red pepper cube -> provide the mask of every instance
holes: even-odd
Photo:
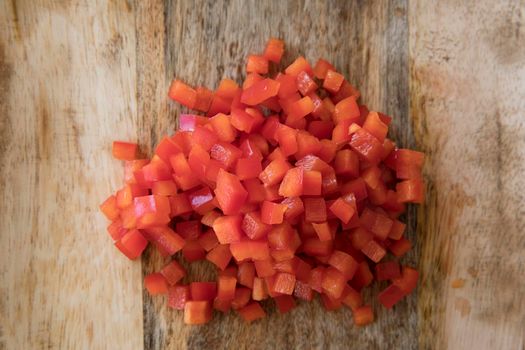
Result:
[[[245,322],[249,323],[259,319],[263,318],[267,315],[266,314],[258,302],[253,302],[237,310],[239,314],[243,319]]]
[[[223,300],[233,300],[235,296],[235,292],[237,280],[237,278],[229,276],[220,276],[218,277],[217,288],[217,298]]]
[[[369,242],[365,244],[363,248],[361,250],[367,257],[376,263],[378,263],[386,254],[386,250],[374,240],[370,240]]]
[[[114,220],[111,224],[107,226],[107,230],[110,235],[114,241],[117,241],[125,235],[128,231],[127,229],[123,227],[123,225],[122,220],[118,219]]]
[[[319,293],[322,293],[323,291],[322,287],[322,283],[324,275],[326,268],[322,266],[319,266],[313,269],[312,269],[308,283],[309,286],[314,290]]]
[[[355,205],[353,206],[345,201],[341,198],[338,198],[336,201],[331,204],[329,208],[332,213],[344,223],[347,224],[354,215],[356,213],[356,209]]]
[[[197,126],[193,132],[192,137],[194,144],[199,145],[205,150],[209,151],[213,145],[217,143],[220,140],[214,130],[210,127]]]
[[[162,139],[155,149],[155,154],[162,159],[165,163],[169,163],[169,161],[170,157],[178,153],[182,153],[183,152],[182,148],[169,137],[166,136],[162,138]]]
[[[343,303],[354,311],[361,307],[363,303],[363,299],[361,294],[351,287],[347,285],[346,287],[345,285],[345,290],[343,293],[344,297],[342,300]]]
[[[317,171],[305,171],[303,175],[303,195],[321,195],[322,191],[322,174]]]
[[[203,187],[203,188],[189,192],[188,195],[188,199],[194,211],[201,215],[205,214],[212,211],[215,205],[214,197],[209,187]]]
[[[305,220],[308,222],[323,222],[327,220],[326,203],[324,199],[319,197],[312,198],[304,198],[303,203],[304,201],[305,213]]]
[[[196,101],[194,105],[193,109],[203,112],[207,112],[209,110],[211,103],[213,99],[213,92],[207,88],[205,87],[198,87],[196,90]]]
[[[264,170],[263,170],[259,176],[259,179],[265,184],[269,186],[274,185],[280,182],[284,177],[286,173],[291,167],[289,163],[285,160],[281,159],[276,159],[268,164]]]
[[[209,122],[217,136],[219,140],[226,143],[230,143],[234,141],[237,135],[237,130],[232,126],[231,121],[231,117],[222,113],[219,113],[209,119]]]
[[[177,285],[168,287],[168,306],[175,309],[180,310],[184,310],[185,305],[190,299],[190,293],[189,286],[185,285]]]
[[[163,267],[160,272],[165,278],[167,282],[171,285],[174,285],[185,276],[186,273],[184,269],[177,261],[173,260],[168,264]]]
[[[364,287],[370,285],[372,282],[374,278],[372,273],[370,270],[368,263],[366,261],[362,261],[359,265],[359,266],[351,282],[352,287],[359,291]]]
[[[197,186],[200,182],[198,178],[194,175],[192,170],[190,167],[188,162],[183,153],[180,153],[170,157],[170,163],[172,167],[174,172],[173,177],[179,188],[185,191],[192,188]]]
[[[327,295],[333,299],[339,299],[341,296],[343,291],[346,284],[346,279],[343,273],[336,269],[332,267],[328,267],[324,272],[321,286],[323,290]]]
[[[292,220],[300,215],[304,212],[304,206],[302,201],[301,198],[297,197],[289,197],[284,199],[281,203],[287,206],[287,209],[284,214],[284,219],[288,220]]]
[[[354,194],[356,201],[360,201],[368,197],[368,192],[366,186],[366,184],[362,178],[358,178],[345,183],[341,188],[341,193],[345,194],[352,193]]]
[[[300,119],[305,117],[309,114],[314,110],[314,106],[313,102],[309,96],[305,96],[297,101],[293,102],[290,106],[290,112],[287,120],[292,123]]]
[[[313,69],[314,75],[317,78],[322,80],[326,78],[325,77],[329,69],[330,70],[335,71],[335,67],[330,63],[324,59],[322,59],[322,58],[318,60]]]
[[[157,195],[168,196],[172,196],[177,194],[177,187],[174,181],[172,180],[165,180],[161,181],[158,181],[153,183],[152,192],[152,194]],[[146,192],[145,194],[141,194],[143,195],[147,194]]]
[[[213,225],[213,229],[215,232],[220,243],[223,244],[229,244],[233,242],[238,242],[242,239],[243,233],[241,228],[242,216],[240,215],[234,215],[230,216],[222,216],[216,219]]]
[[[326,257],[330,255],[333,250],[333,240],[320,241],[318,238],[308,238],[303,241],[302,249],[305,254],[313,256],[324,256]]]
[[[360,127],[356,132],[352,134],[349,143],[351,148],[359,155],[368,162],[372,164],[377,164],[381,159],[382,148],[382,144],[372,135],[365,130]]]
[[[242,287],[236,288],[235,295],[235,296],[231,304],[231,307],[235,310],[237,310],[247,305],[250,300],[251,295],[252,293],[250,289]]]
[[[159,246],[169,255],[173,255],[182,249],[186,241],[178,234],[170,228],[166,226],[161,226],[159,227],[152,227],[145,230],[150,240],[154,242]]]
[[[229,215],[237,214],[246,201],[248,194],[240,182],[237,176],[229,173],[222,169],[220,169],[217,178],[217,183],[215,191],[216,198],[224,214]]]
[[[335,250],[330,257],[328,261],[329,265],[333,266],[341,272],[342,272],[346,280],[350,280],[354,276],[356,271],[357,271],[358,265],[357,261],[350,255],[346,253],[341,251]]]
[[[133,184],[131,183],[136,184],[137,180],[134,175],[135,172],[140,170],[151,161],[148,159],[134,159],[136,160],[125,161],[124,166],[124,179],[126,183]]]
[[[188,156],[188,164],[194,176],[197,176],[202,182],[206,181],[206,173],[210,159],[210,154],[204,148],[199,145],[194,145]]]
[[[237,280],[239,284],[249,288],[252,289],[253,287],[255,275],[255,267],[253,262],[243,262],[239,264],[238,269],[237,276]]]
[[[258,301],[264,300],[268,298],[268,294],[266,286],[266,283],[264,279],[258,277],[254,277],[252,285],[252,299]]]
[[[159,273],[153,273],[145,276],[144,280],[144,284],[150,295],[154,295],[165,294],[168,292],[168,287],[167,282],[163,275]]]
[[[276,76],[275,80],[280,83],[280,86],[278,94],[279,99],[285,99],[293,95],[298,91],[297,89],[296,78],[290,75],[280,73]]]
[[[310,301],[313,300],[313,291],[311,287],[306,283],[299,280],[297,280],[295,285],[294,294],[293,294],[296,298],[301,299],[306,301]]]
[[[217,295],[217,282],[191,282],[190,285],[190,291],[191,299],[195,301],[212,301]]]
[[[269,67],[268,61],[265,57],[257,55],[249,55],[247,59],[246,72],[249,73],[267,74],[268,72],[268,65]]]
[[[254,106],[278,94],[280,84],[276,81],[268,78],[257,82],[247,89],[243,90],[241,97],[241,101],[242,103],[250,106]]]
[[[273,290],[278,293],[288,295],[292,295],[294,290],[296,280],[295,275],[288,273],[278,272],[280,273],[275,274],[273,282]]]
[[[186,193],[180,193],[169,197],[170,209],[171,207],[170,213],[171,217],[174,217],[190,213],[192,211],[192,207],[190,202]]]
[[[112,151],[113,157],[117,159],[130,161],[136,159],[136,157],[138,146],[136,143],[132,143],[120,141],[114,141],[112,147]]]
[[[359,107],[356,101],[356,96],[350,96],[340,101],[336,104],[334,108],[333,119],[334,124],[337,124],[343,121],[354,123],[359,123],[360,119],[361,119]]]
[[[234,81],[230,79],[222,79],[215,93],[218,96],[227,99],[233,99],[239,89],[239,88],[238,84]]]
[[[221,270],[225,270],[230,261],[232,257],[229,246],[226,244],[217,245],[217,246],[210,250],[206,256],[206,259],[214,264]]]
[[[381,292],[379,293],[378,298],[380,303],[388,309],[392,308],[395,304],[401,300],[405,295],[403,291],[397,286],[394,284],[392,284],[389,286]]]
[[[332,136],[331,141],[333,142],[340,148],[342,147],[350,141],[351,137],[351,136],[349,132],[349,128],[351,123],[351,120],[345,120],[335,125],[335,126],[332,131]]]
[[[279,63],[284,52],[284,41],[281,40],[276,38],[270,38],[267,43],[263,55],[266,59],[275,63]]]
[[[187,241],[182,250],[182,253],[186,261],[191,262],[202,260],[204,260],[205,256],[206,256],[206,252],[202,246],[198,243],[199,242],[194,240],[192,241]]]
[[[297,75],[296,80],[296,84],[299,91],[303,96],[305,96],[317,90],[318,88],[317,84],[314,81],[308,73],[304,71],[302,71]]]
[[[316,223],[312,223],[312,225],[318,236],[320,241],[327,241],[335,239],[332,235],[332,231],[329,226],[327,222],[323,222],[318,224]]]
[[[412,245],[411,245],[410,241],[404,238],[400,238],[399,240],[393,242],[388,248],[392,253],[394,255],[397,257],[403,256],[405,254],[410,250]]]
[[[388,261],[390,262],[385,262],[377,264],[375,267],[376,275],[376,279],[379,281],[389,280],[396,279],[400,277],[401,277],[401,273],[399,263],[396,261]]]
[[[406,295],[411,293],[417,286],[418,275],[418,271],[412,268],[407,266],[403,266],[402,270],[401,277],[393,280],[393,284],[399,287]]]
[[[227,114],[230,112],[232,103],[232,99],[229,99],[221,97],[215,94],[214,94],[209,108],[206,114],[207,117],[211,118],[217,115],[222,114]]]
[[[244,215],[241,227],[244,232],[250,239],[255,240],[262,238],[267,234],[271,227],[271,226],[262,222],[260,212],[256,211],[254,212],[249,212]]]
[[[347,149],[343,149],[336,153],[334,165],[334,169],[337,175],[341,175],[348,176],[355,178],[359,176],[359,159],[356,153],[351,150]]]
[[[218,240],[216,235],[212,229],[209,229],[201,235],[199,236],[198,241],[200,245],[205,251],[209,252],[219,244]],[[221,215],[217,213],[219,216]]]
[[[379,140],[379,142],[383,143],[385,139],[388,132],[388,126],[384,123],[382,121],[379,116],[378,112],[370,112],[367,116],[363,125],[363,129],[364,129]]]
[[[293,297],[289,295],[281,295],[276,297],[275,296],[274,300],[278,309],[281,314],[284,314],[290,311],[297,306]]]
[[[110,195],[99,207],[102,212],[109,220],[113,221],[118,219],[119,217],[119,209],[117,205],[117,199],[114,195]]]
[[[300,56],[291,64],[285,69],[285,73],[294,77],[298,75],[303,71],[311,75],[313,75],[313,71],[311,67],[307,61],[304,57]]]
[[[397,220],[394,220],[390,231],[388,234],[388,238],[395,240],[400,240],[406,228],[406,224],[403,223]]]
[[[371,166],[364,170],[363,169],[361,176],[365,182],[368,188],[372,190],[377,188],[380,184],[382,182],[381,177],[381,169],[380,169],[376,166]]]
[[[119,241],[115,242],[115,246],[131,260],[133,260],[139,257],[147,246],[148,242],[140,232],[139,230],[129,230]]]
[[[334,311],[339,309],[342,307],[342,303],[341,299],[335,299],[326,294],[321,294],[321,300],[324,307],[326,311]]]
[[[183,131],[194,131],[197,125],[205,125],[207,122],[208,118],[202,116],[191,114],[180,114],[178,120],[179,126],[178,130]],[[171,140],[171,142],[177,146],[169,137],[164,137],[163,140]],[[165,161],[169,160],[168,156]],[[176,153],[178,152],[173,152]]]
[[[408,202],[422,204],[424,201],[424,185],[422,179],[409,179],[411,180],[406,180],[396,184],[396,190],[399,202],[404,203]]]
[[[265,260],[270,258],[270,252],[267,241],[260,241],[244,240],[239,241],[241,242],[230,243],[230,250],[233,257],[238,261],[243,261],[249,259],[256,261],[261,260]]]
[[[266,224],[271,225],[275,224],[279,224],[283,222],[284,214],[287,209],[287,206],[283,204],[268,202],[270,201],[264,201],[261,208],[261,221]]]
[[[226,169],[233,167],[233,166],[242,155],[242,151],[238,148],[234,146],[229,143],[223,142],[219,142],[214,144],[210,150],[210,157],[218,161],[223,164]]]
[[[191,109],[193,109],[196,103],[197,99],[197,94],[195,90],[186,84],[179,80],[174,79],[172,82],[169,89],[168,96],[173,100]]]
[[[186,301],[184,308],[184,320],[185,324],[196,325],[204,324],[209,322],[212,318],[212,307],[210,301]]]
[[[261,183],[259,179],[249,179],[243,181],[243,185],[247,191],[248,193],[247,203],[253,204],[254,203],[259,203],[263,201],[264,201],[266,195],[266,191],[263,184]]]
[[[424,155],[423,153],[407,149],[399,149],[396,153],[396,163],[395,167],[396,173],[397,178],[402,179],[417,179],[421,178],[421,173],[424,161]]]
[[[354,323],[358,326],[363,326],[372,323],[374,320],[374,315],[371,306],[367,305],[366,306],[362,306],[355,310],[353,312]]]
[[[269,277],[274,275],[276,271],[273,267],[273,263],[271,259],[266,259],[268,260],[262,260],[254,261],[254,265],[256,270],[257,276],[260,278],[264,278]]]
[[[279,195],[286,197],[300,197],[303,193],[303,180],[304,168],[297,167],[288,170],[285,175],[281,184],[279,188]]]
[[[331,96],[332,102],[337,103],[346,98],[347,98],[354,95],[357,100],[360,96],[360,92],[348,82],[348,81],[344,80],[338,92]],[[362,116],[366,116],[368,114],[368,110],[365,108],[360,108]]]
[[[253,179],[257,179],[262,170],[261,160],[254,156],[247,158],[241,158],[237,160],[236,167],[236,173],[237,177],[241,180]]]
[[[201,224],[199,220],[190,220],[188,221],[182,221],[175,224],[175,228],[176,232],[180,234],[184,239],[189,240],[195,240],[200,236],[201,230]]]
[[[341,86],[344,80],[344,76],[340,74],[335,71],[330,69],[327,72],[323,82],[323,88],[332,93],[337,93]]]
[[[368,208],[365,208],[360,216],[360,220],[363,227],[372,232],[381,240],[385,240],[388,236],[393,224],[393,220],[386,216],[380,213],[374,211]]]
[[[237,108],[233,108],[231,112],[231,122],[232,126],[236,128],[237,130],[247,132],[245,133],[250,133],[254,128],[258,122],[256,118],[242,109]]]

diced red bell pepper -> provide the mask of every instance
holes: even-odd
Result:
[[[286,173],[291,167],[287,161],[280,159],[276,159],[266,166],[266,167],[263,171],[259,176],[259,178],[264,184],[269,185],[273,185],[279,183],[284,177]]]
[[[376,279],[379,281],[389,280],[396,279],[400,277],[401,277],[401,273],[399,263],[396,261],[388,261],[390,262],[385,262],[377,264],[375,267],[376,275]]]
[[[261,221],[266,224],[270,225],[282,223],[284,218],[284,214],[287,209],[287,206],[283,204],[268,202],[270,201],[263,201],[261,208]]]
[[[368,230],[372,232],[381,240],[385,240],[388,236],[393,224],[393,220],[386,216],[372,210],[368,208],[365,208],[360,216],[360,220],[363,226]]]
[[[351,148],[357,153],[364,159],[372,164],[376,164],[380,161],[382,152],[382,145],[375,137],[365,130],[360,127],[356,132],[351,135],[350,144]]]
[[[163,267],[160,272],[165,278],[167,282],[171,285],[174,285],[185,276],[186,273],[184,269],[177,261],[173,260],[172,261]]]
[[[393,242],[388,248],[392,253],[394,255],[398,257],[402,256],[408,252],[411,248],[412,245],[411,245],[410,241],[402,237],[398,240]]]
[[[338,92],[331,96],[332,102],[337,103],[346,98],[351,96],[355,96],[357,100],[360,96],[360,92],[348,82],[349,81],[344,80],[339,89]],[[366,116],[368,112],[364,113],[364,109],[360,108],[362,117],[364,115]]]
[[[356,101],[356,96],[350,96],[340,101],[335,105],[334,109],[333,120],[334,124],[337,124],[343,121],[348,121],[352,123],[358,123],[360,119],[360,112],[359,107]]]
[[[193,109],[196,103],[197,99],[197,92],[192,88],[186,84],[179,80],[173,80],[169,89],[168,96],[173,100],[191,109]]]
[[[228,244],[234,242],[238,242],[242,239],[243,233],[241,228],[242,216],[240,215],[234,215],[230,216],[222,216],[216,219],[213,225],[213,228],[216,234],[218,239],[221,244]]]
[[[386,250],[374,240],[370,240],[361,250],[366,256],[374,262],[377,263],[386,255]]]
[[[203,233],[198,239],[198,241],[200,245],[205,251],[209,252],[219,244],[217,237],[215,233],[212,229],[210,229]]]
[[[170,157],[170,163],[174,171],[173,177],[179,188],[185,191],[192,188],[197,186],[200,182],[198,178],[194,175],[192,170],[189,165],[188,162],[183,153],[179,153]]]
[[[421,170],[423,166],[424,160],[424,155],[423,153],[407,149],[398,149],[396,153],[396,174],[397,178],[402,179],[417,179],[421,178]]]
[[[279,63],[284,52],[284,43],[282,40],[275,38],[270,38],[267,43],[263,55],[266,59],[275,63]]]
[[[268,72],[268,59],[262,56],[256,55],[249,55],[247,59],[246,72],[249,73],[267,74]]]
[[[348,149],[344,149],[337,152],[335,158],[334,165],[334,169],[337,175],[349,176],[355,178],[359,176],[359,160],[357,155],[352,151]]]
[[[217,282],[191,282],[190,285],[190,291],[191,299],[195,301],[212,301],[217,295]]]
[[[349,222],[350,220],[354,215],[356,211],[356,207],[351,204],[347,202],[342,198],[338,198],[336,201],[331,204],[329,208],[331,212],[345,224]]]
[[[232,126],[231,121],[231,117],[222,113],[218,113],[209,120],[209,122],[217,136],[219,140],[228,143],[230,143],[234,141],[237,135],[237,130]]]
[[[321,241],[317,238],[310,238],[305,240],[304,240],[302,248],[303,252],[309,255],[314,256],[329,256],[333,249],[333,240]]]
[[[303,71],[311,75],[313,75],[313,71],[311,67],[307,61],[304,57],[300,56],[291,64],[285,69],[285,73],[294,77],[298,75]]]
[[[207,112],[209,110],[211,103],[213,99],[213,92],[207,88],[205,87],[198,87],[196,90],[196,101],[194,105],[193,109],[203,112]]]
[[[188,199],[194,211],[195,211],[199,214],[203,215],[209,212],[214,208],[215,208],[214,197],[209,187],[205,186],[200,189],[192,191],[188,193]]]
[[[292,123],[306,116],[311,113],[314,109],[314,104],[309,96],[305,96],[297,101],[291,103],[290,107],[290,113],[287,120]]]
[[[199,145],[205,150],[209,151],[213,145],[217,143],[219,139],[212,127],[196,126],[195,130],[192,136],[194,144]]]
[[[335,69],[333,65],[324,59],[323,60],[322,58],[318,60],[313,69],[315,77],[322,80],[326,78],[325,77],[329,69],[330,70],[335,71]]]
[[[228,244],[220,244],[210,250],[206,256],[206,259],[216,265],[219,269],[224,270],[229,263],[232,257]]]
[[[360,307],[353,311],[353,313],[354,323],[358,326],[363,326],[372,323],[374,320],[374,315],[371,306],[367,305]]]
[[[222,79],[215,93],[218,96],[227,99],[233,99],[238,91],[239,87],[237,83],[231,79]]]
[[[289,295],[281,295],[274,298],[276,305],[282,315],[290,311],[297,306],[293,297]]]
[[[255,261],[260,260],[265,260],[270,257],[270,253],[267,241],[258,241],[246,240],[242,240],[239,242],[235,242],[230,244],[230,250],[233,257],[238,261],[242,261],[248,259]]]
[[[274,275],[273,288],[275,292],[287,295],[292,295],[294,290],[296,280],[295,275],[288,273],[280,272]]]
[[[254,276],[252,287],[253,285],[252,292],[252,299],[256,301],[259,301],[264,300],[268,298],[268,293],[265,280],[263,278],[255,277]]]
[[[184,310],[185,305],[190,299],[190,293],[189,286],[185,285],[177,285],[168,287],[168,306],[175,309],[180,310]]]
[[[185,324],[196,325],[204,324],[210,321],[212,317],[212,306],[210,301],[187,301],[184,306],[184,320]]]
[[[279,195],[286,197],[300,197],[303,193],[303,180],[304,168],[297,167],[288,170],[285,175],[281,184],[279,188]]]
[[[154,295],[165,294],[168,292],[168,287],[167,282],[163,275],[159,273],[153,273],[145,276],[144,280],[144,284],[150,295]]]
[[[186,221],[176,222],[175,227],[176,232],[180,234],[184,239],[189,240],[195,240],[200,236],[201,230],[201,224],[199,220],[190,220]]]
[[[340,271],[344,276],[346,280],[350,280],[354,275],[358,268],[358,264],[356,260],[350,255],[346,253],[341,251],[335,250],[330,257],[328,263],[332,266]]]
[[[243,218],[242,225],[242,229],[244,232],[250,239],[255,240],[259,239],[263,237],[267,234],[271,227],[271,226],[262,222],[260,212],[256,211],[254,212],[246,213]]]
[[[311,287],[306,283],[299,280],[297,280],[295,285],[294,294],[293,294],[296,298],[304,300],[309,301],[313,300],[313,291]]]
[[[182,253],[186,261],[191,262],[202,260],[206,257],[206,252],[202,246],[200,245],[198,241],[194,240],[190,241],[187,241],[182,250]]]
[[[111,194],[99,207],[102,212],[109,220],[113,221],[118,219],[119,215],[119,209],[117,205],[117,200],[115,196]]]
[[[237,214],[245,202],[248,196],[248,194],[240,182],[237,176],[220,169],[217,178],[217,183],[215,193],[218,202],[224,214],[229,215]]]
[[[388,131],[388,127],[380,118],[378,112],[370,112],[366,117],[365,121],[363,125],[363,129],[367,131],[382,143],[383,143],[386,137]]]
[[[152,190],[152,194],[157,195],[168,196],[172,196],[177,194],[177,187],[174,181],[172,180],[165,180],[161,181],[158,181],[153,183]],[[140,195],[145,195],[148,193],[144,193]]]
[[[142,253],[147,246],[148,242],[141,233],[137,230],[129,230],[119,241],[115,242],[115,246],[131,260],[133,260],[141,256]]]
[[[344,274],[337,269],[332,267],[327,267],[324,272],[321,287],[322,285],[323,292],[325,293],[333,299],[339,299],[341,296],[343,291],[346,284],[346,279]]]
[[[398,240],[402,237],[406,227],[406,224],[403,223],[397,220],[394,220],[390,231],[388,234],[388,238],[396,240]]]
[[[252,289],[253,287],[255,275],[255,267],[253,262],[243,262],[239,264],[237,276],[237,280],[239,284],[249,288]]]
[[[307,222],[322,222],[326,221],[327,217],[326,208],[326,203],[324,199],[320,197],[316,197],[312,198],[304,198],[303,203],[304,201],[305,213],[305,218]]]
[[[418,271],[412,268],[407,266],[403,266],[402,270],[401,277],[393,280],[393,284],[399,287],[403,291],[405,295],[410,294],[417,286],[418,275],[419,277]]]
[[[392,284],[389,286],[381,292],[379,293],[378,298],[380,303],[388,309],[392,308],[395,304],[401,300],[405,295],[403,291],[397,286],[394,284]]]
[[[257,82],[247,89],[243,90],[241,97],[241,102],[247,105],[252,106],[256,105],[270,98],[271,97],[276,96],[279,90],[280,83],[274,80],[268,78]]]
[[[237,310],[239,314],[244,320],[245,322],[249,323],[259,319],[263,318],[267,315],[266,314],[258,302],[253,302]]]
[[[158,227],[152,227],[145,230],[147,234],[149,239],[154,242],[164,250],[168,255],[173,255],[182,249],[186,241],[178,234],[170,228],[166,226],[160,226]]]
[[[254,156],[247,158],[241,158],[237,160],[235,173],[240,180],[257,179],[262,170],[261,160]]]
[[[370,270],[368,263],[366,261],[362,261],[359,265],[359,266],[354,277],[351,282],[352,287],[359,291],[364,287],[369,285],[373,280],[373,275],[371,271]]]
[[[170,209],[171,217],[174,217],[190,213],[192,210],[191,204],[186,193],[179,193],[177,194],[169,197]]]
[[[343,299],[342,300],[343,304],[344,304],[349,307],[354,311],[358,309],[363,303],[363,299],[361,294],[351,287],[347,285],[343,293],[345,295]]]
[[[233,300],[231,305],[234,310],[237,310],[247,305],[250,299],[251,294],[251,290],[247,288],[242,287],[238,287],[235,291],[235,295],[234,300]]]
[[[316,223],[312,223],[312,225],[318,236],[320,241],[327,241],[335,239],[332,235],[332,231],[330,227],[327,222],[323,222],[318,224]]]
[[[396,184],[396,190],[399,202],[403,203],[407,202],[416,203],[420,204],[424,202],[424,185],[422,179],[409,179],[411,180],[406,180]]]
[[[110,235],[114,241],[117,241],[125,235],[128,231],[127,229],[123,227],[123,224],[121,219],[117,219],[114,221],[109,225],[108,224],[107,230]]]
[[[307,72],[303,71],[297,75],[296,80],[297,87],[300,93],[304,96],[308,95],[308,94],[312,93],[318,89],[317,85],[312,78]]]
[[[340,298],[339,299],[335,299],[326,294],[321,294],[321,300],[324,307],[326,311],[334,311],[340,309],[342,306],[342,302]]]
[[[114,141],[112,147],[112,151],[113,157],[117,159],[130,161],[136,159],[137,152],[138,146],[136,143],[132,143],[120,141]]]
[[[336,93],[340,88],[344,80],[344,76],[338,73],[333,70],[329,69],[326,74],[324,78],[323,84],[323,88],[332,93]]]
[[[287,206],[287,208],[284,214],[284,218],[289,221],[297,217],[303,213],[304,211],[304,206],[302,200],[298,197],[289,197],[284,199],[281,203]]]
[[[263,278],[271,276],[275,274],[275,270],[273,267],[273,263],[271,259],[267,259],[269,260],[262,260],[254,261],[254,265],[256,270],[257,275],[259,278]]]

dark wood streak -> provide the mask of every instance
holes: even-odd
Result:
[[[250,53],[260,52],[269,36],[282,37],[288,45],[282,66],[287,65],[301,53],[313,64],[320,56],[328,59],[362,90],[363,100],[370,108],[386,112],[394,116],[394,134],[402,146],[411,146],[414,142],[408,122],[408,106],[407,3],[403,0],[391,2],[301,1],[291,2],[249,1],[168,1],[162,6],[155,0],[154,5],[138,3],[136,9],[138,94],[140,139],[145,140],[149,152],[162,134],[171,132],[172,121],[185,109],[169,102],[167,113],[158,114],[159,107],[156,103],[166,103],[153,94],[153,83],[165,89],[174,76],[191,84],[216,88],[221,78],[230,77],[241,83],[243,76],[245,57]],[[355,329],[349,309],[327,314],[317,302],[300,306],[289,315],[278,315],[270,301],[264,304],[271,317],[247,327],[235,314],[219,315],[206,327],[184,327],[180,314],[169,309],[162,303],[144,295],[144,320],[145,348],[154,349],[167,347],[196,349],[259,348],[339,348],[358,349],[383,347],[411,349],[416,347],[417,324],[415,315],[415,303],[412,297],[397,307],[394,313],[381,310],[377,312],[378,322],[365,329]],[[161,259],[149,253],[143,264],[144,274],[161,265]],[[212,277],[211,268],[204,263],[194,271],[197,275]],[[408,215],[410,237],[414,238],[415,213],[412,209]],[[153,75],[165,66],[165,81]],[[160,23],[165,23],[165,39],[160,31]],[[416,261],[414,252],[407,260],[412,264]],[[369,293],[367,301],[376,304]]]

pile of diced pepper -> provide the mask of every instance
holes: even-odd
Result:
[[[421,174],[424,156],[421,152],[399,148],[387,135],[391,117],[374,111],[359,103],[360,93],[327,60],[319,59],[313,68],[304,57],[299,57],[278,74],[269,74],[270,65],[280,63],[284,50],[284,41],[271,38],[262,55],[249,55],[246,67],[246,77],[241,86],[229,79],[222,80],[215,92],[203,87],[194,88],[179,80],[174,80],[169,89],[168,97],[195,112],[179,115],[179,130],[160,141],[151,159],[140,159],[136,143],[114,141],[113,156],[125,161],[125,185],[99,207],[111,222],[108,231],[118,249],[130,259],[138,259],[150,242],[168,260],[162,270],[146,275],[144,285],[151,295],[167,294],[168,306],[183,311],[186,324],[203,324],[212,320],[213,310],[225,313],[233,310],[248,322],[267,316],[260,302],[272,298],[281,313],[292,311],[298,301],[312,301],[317,293],[326,310],[335,310],[345,306],[352,310],[355,325],[366,325],[374,320],[372,307],[364,303],[362,290],[375,280],[391,282],[378,295],[379,302],[389,309],[417,287],[418,272],[413,268],[401,265],[397,260],[410,250],[412,244],[404,236],[406,225],[397,218],[405,212],[407,203],[423,203],[424,187]],[[177,259],[189,261],[207,260],[217,271],[216,281],[197,281],[181,284],[186,272]]]

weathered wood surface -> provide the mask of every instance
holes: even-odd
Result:
[[[158,0],[109,2],[0,0],[0,303],[0,349],[49,348],[345,348],[477,348],[519,349],[524,347],[524,244],[524,125],[525,61],[523,1],[432,2],[394,1],[164,1]],[[121,165],[110,157],[109,147],[111,139],[139,139],[144,150],[149,152],[162,135],[173,131],[180,108],[168,102],[164,94],[173,75],[189,82],[214,87],[223,76],[241,80],[245,55],[262,50],[265,40],[272,35],[287,40],[285,64],[301,53],[314,62],[320,55],[332,61],[362,92],[365,104],[395,116],[394,135],[401,145],[421,148],[429,154],[426,169],[429,193],[426,205],[418,212],[419,222],[416,230],[414,208],[409,212],[410,234],[418,248],[404,260],[421,267],[423,280],[416,294],[390,312],[379,309],[377,323],[364,329],[353,328],[350,311],[325,313],[318,304],[302,305],[286,317],[271,311],[271,318],[247,327],[234,316],[218,316],[208,327],[184,327],[181,314],[168,310],[162,298],[151,299],[142,289],[141,276],[163,263],[157,255],[148,253],[142,264],[125,260],[111,245],[105,231],[106,222],[97,211],[98,203],[121,182]],[[191,269],[196,277],[211,276],[204,263]],[[452,280],[465,279],[464,288],[451,289]]]

